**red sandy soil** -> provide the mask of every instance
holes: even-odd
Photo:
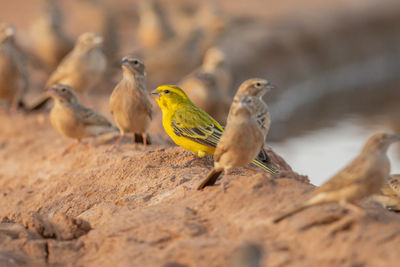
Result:
[[[26,115],[16,114],[10,115],[3,112],[0,117],[0,188],[0,266],[32,266],[55,265],[98,266],[166,266],[171,263],[180,264],[168,266],[226,266],[235,248],[247,242],[259,244],[263,251],[262,266],[396,266],[400,256],[397,249],[400,243],[400,217],[371,202],[363,203],[368,213],[362,218],[335,205],[328,205],[311,208],[276,225],[271,225],[268,221],[269,217],[305,198],[314,188],[305,177],[292,172],[284,160],[270,151],[274,165],[282,170],[282,176],[273,179],[261,171],[238,170],[226,177],[230,181],[224,193],[218,185],[199,191],[193,189],[212,167],[212,158],[199,159],[185,166],[194,156],[179,147],[162,145],[155,137],[154,144],[144,149],[139,145],[135,150],[128,139],[115,151],[107,152],[117,135],[111,135],[100,137],[96,147],[88,148],[84,145],[77,146],[63,158],[58,156],[62,149],[73,141],[60,137],[50,125],[47,116],[42,114]]]

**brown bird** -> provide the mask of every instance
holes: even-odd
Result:
[[[245,81],[240,85],[235,95],[241,95],[241,94],[253,96],[255,97],[256,117],[258,123],[266,138],[269,131],[271,119],[270,118],[269,108],[262,98],[270,90],[275,88],[274,84],[264,79],[257,78],[253,78]],[[266,164],[270,163],[271,161],[268,155],[264,149],[262,149],[257,157],[260,159]]]
[[[160,4],[157,0],[150,0],[146,1],[141,1],[139,5],[139,13],[138,11],[139,19],[138,34],[138,38],[143,47],[148,48],[154,48],[159,46],[165,42],[170,39],[175,35],[167,19],[167,17],[163,9]]]
[[[219,49],[214,47],[208,50],[204,58],[203,63],[199,68],[187,76],[178,84],[193,102],[193,103],[201,108],[216,119],[219,123],[224,123],[229,108],[228,103],[231,101],[226,93],[229,89],[231,80],[225,64],[225,58],[223,52]]]
[[[146,146],[147,140],[146,133],[152,118],[152,106],[149,95],[146,88],[146,74],[144,62],[132,56],[127,56],[122,59],[123,78],[114,89],[110,97],[109,106],[112,114],[113,114],[115,122],[120,131],[120,136],[115,143],[113,147],[117,146],[120,141],[126,133],[132,133],[135,144],[135,133],[138,133],[142,135],[144,148]]]
[[[32,42],[32,46],[36,57],[44,64],[48,70],[53,71],[61,61],[73,48],[73,42],[69,39],[67,37],[62,28],[63,22],[63,14],[58,1],[54,0],[45,0],[43,4],[42,11],[41,13],[31,25],[30,30]]]
[[[200,190],[215,183],[217,179],[222,172],[228,173],[232,168],[243,167],[252,161],[258,155],[260,148],[263,149],[264,143],[264,135],[257,123],[255,116],[256,113],[255,98],[247,95],[239,95],[234,98],[231,108],[231,112],[227,120],[227,125],[216,148],[214,155],[214,167],[204,180],[200,184],[197,189]]]
[[[287,217],[292,215],[309,207],[325,203],[336,202],[351,209],[361,212],[361,208],[354,203],[355,202],[378,192],[382,186],[386,178],[389,177],[390,169],[390,162],[387,156],[387,151],[390,145],[396,141],[400,140],[400,136],[396,134],[379,133],[369,137],[360,154],[343,169],[311,194],[310,198],[298,206],[274,218],[272,222],[276,223]]]
[[[0,103],[4,102],[11,107],[11,110],[16,110],[21,105],[23,105],[22,98],[28,89],[29,85],[29,81],[26,62],[22,53],[15,41],[15,30],[13,26],[4,23],[0,25]]]
[[[82,93],[89,90],[99,83],[106,69],[106,60],[101,48],[103,40],[102,36],[98,34],[90,32],[86,32],[79,36],[74,48],[61,62],[57,68],[50,77],[45,86],[45,90],[46,90],[53,85],[58,83],[71,86],[78,93]],[[41,108],[46,103],[49,98],[47,94],[43,94],[39,99],[31,108],[33,110]]]
[[[68,85],[56,84],[49,89],[49,93],[55,102],[54,106],[50,113],[50,120],[55,129],[65,136],[78,140],[77,143],[73,144],[66,148],[62,154],[69,152],[72,147],[80,143],[83,138],[92,137],[96,137],[99,135],[110,132],[117,131],[117,129],[102,115],[80,104],[76,95],[72,88]]]
[[[262,98],[270,90],[275,88],[274,84],[266,80],[258,78],[254,78],[246,80],[242,83],[236,93],[236,95],[242,95],[240,94],[248,95],[256,97],[255,105],[256,111],[256,115],[257,121],[262,131],[264,132],[265,136],[267,136],[269,131],[271,119],[270,118],[269,108]]]
[[[400,211],[400,175],[391,175],[390,177],[385,183],[382,187],[379,193],[372,195],[372,199],[379,203],[384,207],[390,210],[396,211]]]

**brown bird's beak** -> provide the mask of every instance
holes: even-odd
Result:
[[[49,88],[47,93],[49,96],[53,96],[57,95],[57,91],[55,90],[53,86]]]
[[[392,137],[393,141],[396,142],[400,140],[400,135],[398,134],[393,134]]]
[[[160,95],[158,91],[156,90],[158,89],[156,89],[152,91],[151,94],[157,97],[160,97]]]
[[[275,89],[276,87],[276,85],[274,83],[270,82],[268,82],[267,87],[270,89]]]
[[[100,35],[96,35],[96,37],[94,39],[94,44],[98,44],[96,45],[102,44],[104,40],[102,36]]]

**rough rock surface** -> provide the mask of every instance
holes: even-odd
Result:
[[[332,204],[308,209],[276,225],[269,224],[268,217],[306,197],[314,188],[308,181],[307,177],[296,174],[281,158],[270,151],[275,165],[283,170],[281,177],[273,179],[261,171],[237,170],[223,179],[230,179],[225,194],[218,185],[201,191],[192,190],[212,167],[212,158],[198,159],[186,165],[194,156],[180,148],[165,146],[156,142],[145,150],[140,146],[135,150],[127,139],[116,151],[108,152],[110,144],[117,136],[103,136],[96,147],[77,146],[63,158],[57,155],[72,141],[61,138],[50,126],[47,118],[42,115],[9,115],[2,112],[0,121],[0,141],[0,265],[9,266],[71,265],[88,266],[131,266],[226,266],[235,248],[249,242],[259,244],[263,251],[263,266],[395,266],[400,257],[396,249],[400,243],[400,217],[369,201],[362,203],[367,208],[367,216],[361,217]]]

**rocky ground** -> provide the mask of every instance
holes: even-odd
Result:
[[[107,152],[117,135],[102,136],[95,147],[77,146],[63,158],[58,155],[71,141],[60,137],[51,127],[46,115],[9,115],[3,112],[0,116],[0,192],[0,266],[33,266],[54,265],[99,266],[159,266],[226,266],[236,248],[246,243],[257,243],[263,250],[262,266],[396,266],[399,259],[397,248],[400,243],[400,217],[369,201],[363,203],[368,215],[360,217],[335,205],[327,205],[309,209],[277,225],[271,225],[268,221],[269,217],[303,199],[314,189],[306,177],[294,173],[283,159],[270,151],[275,167],[282,169],[282,176],[273,179],[261,171],[238,170],[224,178],[230,181],[224,193],[218,185],[202,191],[193,190],[212,166],[212,158],[198,159],[186,166],[187,161],[194,159],[191,154],[178,147],[166,145],[154,138],[154,144],[144,149],[139,145],[135,150],[127,138],[117,151]]]

